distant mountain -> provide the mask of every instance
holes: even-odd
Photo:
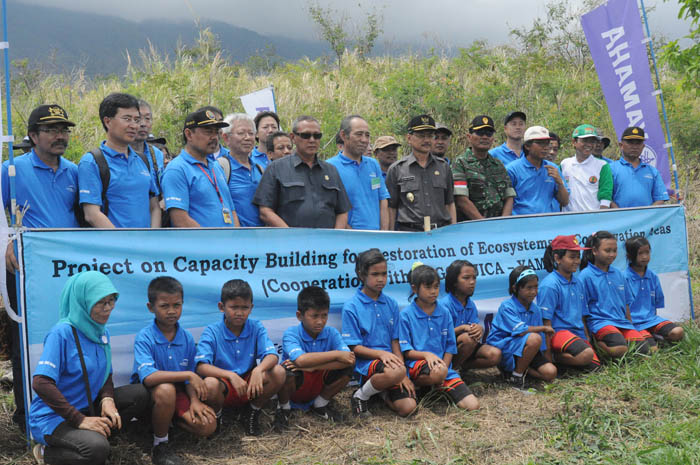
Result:
[[[11,60],[28,58],[30,68],[39,66],[49,71],[62,72],[82,68],[91,76],[99,75],[122,74],[126,71],[127,51],[133,59],[138,57],[139,50],[148,48],[149,39],[160,53],[172,55],[178,44],[191,45],[199,35],[194,23],[176,23],[158,20],[147,20],[140,22],[127,21],[116,17],[10,2],[8,9],[8,31]],[[329,53],[329,48],[321,42],[308,41],[279,37],[264,36],[254,31],[220,22],[208,21],[202,24],[208,26],[220,41],[225,55],[232,61],[242,62],[257,54],[265,52],[267,45],[282,59],[293,60],[306,56],[313,58]]]

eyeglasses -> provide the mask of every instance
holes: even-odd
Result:
[[[48,128],[39,128],[38,131],[46,133],[52,136],[61,135],[70,135],[72,131],[71,130],[71,129],[67,127],[59,128],[55,127],[52,127]]]
[[[494,135],[495,131],[491,129],[483,128],[471,132],[474,134],[481,137],[482,136],[490,137]]]
[[[531,142],[541,146],[546,146],[548,147],[550,145],[551,141],[550,139],[535,139]]]
[[[302,133],[295,132],[293,133],[303,139],[307,140],[312,138],[316,140],[320,140],[322,137],[322,133],[320,132],[316,133],[312,133],[308,132]]]
[[[124,115],[126,116],[121,116],[117,118],[120,119],[124,122],[130,125],[133,121],[133,123],[138,124],[142,121],[140,116],[136,117],[128,116],[130,115]]]
[[[411,134],[411,135],[420,139],[430,138],[434,138],[435,134],[435,131],[431,131],[427,130],[428,131],[418,131],[409,133]]]

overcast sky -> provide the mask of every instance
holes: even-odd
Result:
[[[544,14],[546,5],[550,0],[318,0],[319,4],[358,17],[364,16],[362,10],[376,8],[383,13],[383,35],[378,39],[383,42],[408,42],[429,41],[430,45],[453,47],[465,46],[477,39],[485,39],[493,45],[508,42],[508,30],[514,27],[528,26],[534,18]],[[298,38],[311,39],[319,37],[306,11],[310,0],[120,0],[116,1],[84,0],[22,0],[23,3],[40,4],[118,16],[132,20],[156,18],[191,21],[195,18],[214,19],[255,30],[264,35],[278,35]],[[656,7],[649,19],[653,35],[659,33],[670,39],[679,38],[688,32],[689,25],[677,19],[679,7],[677,1],[645,0],[646,8]],[[582,0],[572,0],[568,3],[574,8],[582,4]]]

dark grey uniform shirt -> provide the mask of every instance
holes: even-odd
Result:
[[[389,200],[389,207],[397,209],[396,223],[416,225],[422,229],[424,216],[430,216],[431,223],[435,223],[440,227],[451,223],[451,217],[446,207],[454,202],[453,191],[454,185],[451,171],[447,161],[429,154],[426,168],[421,167],[412,153],[406,157],[392,164],[387,173],[386,182],[387,188],[391,196]]]
[[[296,152],[270,163],[263,174],[252,202],[259,207],[269,207],[291,227],[326,228],[334,228],[336,215],[349,212],[351,206],[343,184],[335,167],[326,162],[316,158],[312,167],[303,162]]]

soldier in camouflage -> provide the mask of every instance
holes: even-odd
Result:
[[[514,198],[516,194],[512,186],[511,181],[501,161],[489,155],[488,151],[493,143],[495,131],[493,120],[489,116],[479,115],[472,120],[469,129],[469,141],[473,148],[457,158],[452,166],[454,185],[454,192],[458,221],[511,215]]]

